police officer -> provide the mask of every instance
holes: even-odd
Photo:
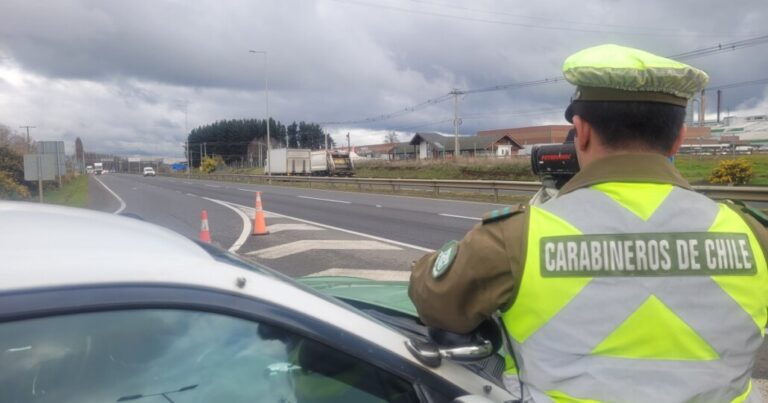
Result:
[[[413,268],[409,293],[425,325],[465,334],[498,311],[511,341],[512,353],[508,353],[505,383],[511,389],[520,383],[525,401],[718,402],[760,401],[749,380],[754,357],[761,344],[768,306],[767,231],[746,209],[729,203],[717,203],[694,191],[668,160],[681,146],[685,131],[683,124],[687,101],[708,83],[707,75],[696,68],[639,50],[606,44],[583,50],[566,59],[563,69],[566,80],[577,87],[565,116],[576,128],[575,144],[581,171],[560,190],[559,196],[539,206],[517,206],[491,212],[459,242],[453,241],[419,260]]]

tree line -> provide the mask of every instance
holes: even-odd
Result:
[[[247,161],[265,161],[267,150],[266,137],[267,129],[266,120],[258,119],[240,119],[236,120],[225,120],[219,121],[193,129],[188,136],[188,143],[190,160],[192,167],[200,167],[201,156],[220,156],[226,164]],[[284,148],[287,141],[289,148],[321,149],[325,147],[325,135],[320,125],[314,123],[296,122],[286,125],[273,119],[269,119],[270,140],[272,148]],[[329,147],[335,146],[333,140],[328,137]]]

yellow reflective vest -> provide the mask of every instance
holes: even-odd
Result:
[[[729,402],[759,401],[759,392],[752,392],[750,377],[755,354],[762,343],[768,304],[768,272],[764,253],[747,223],[732,209],[689,190],[667,184],[609,182],[575,190],[542,205],[531,207],[524,269],[516,300],[502,316],[513,346],[513,357],[508,357],[508,376],[518,375],[523,386],[525,399],[540,402],[680,402],[684,401]]]

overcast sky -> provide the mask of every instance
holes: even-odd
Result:
[[[670,1],[659,0],[547,1],[437,0],[181,0],[121,1],[87,0],[53,1],[3,0],[0,4],[0,122],[16,130],[22,125],[36,125],[31,134],[38,140],[64,140],[70,143],[81,136],[87,150],[128,155],[182,156],[187,105],[187,130],[219,119],[265,118],[264,56],[247,52],[251,49],[268,51],[270,116],[285,123],[302,120],[316,122],[351,121],[391,113],[446,94],[453,88],[466,89],[558,77],[564,58],[581,48],[606,43],[629,45],[667,56],[714,45],[767,35],[768,8],[763,0],[726,2],[710,0]],[[573,89],[563,82],[544,86],[467,95],[460,99],[461,133],[473,134],[479,130],[565,122],[561,115]],[[389,120],[325,126],[339,143],[350,132],[353,145],[380,143],[386,131],[401,131],[401,139],[416,131],[452,132],[453,101],[449,100]],[[768,44],[686,60],[710,73],[712,86],[768,78]],[[723,109],[733,115],[768,113],[768,92],[765,84],[724,90]],[[706,101],[714,113],[714,96]]]

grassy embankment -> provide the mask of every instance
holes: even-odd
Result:
[[[733,159],[733,156],[696,156],[686,155],[677,157],[675,165],[681,173],[691,184],[698,185],[709,185],[708,178],[711,172],[721,160]],[[757,154],[753,155],[736,156],[736,158],[742,158],[752,162],[754,175],[752,180],[749,185],[768,185],[768,154]]]
[[[85,175],[81,175],[65,182],[61,189],[49,190],[44,191],[43,197],[45,203],[63,205],[75,207],[85,207],[88,201],[88,177]]]

